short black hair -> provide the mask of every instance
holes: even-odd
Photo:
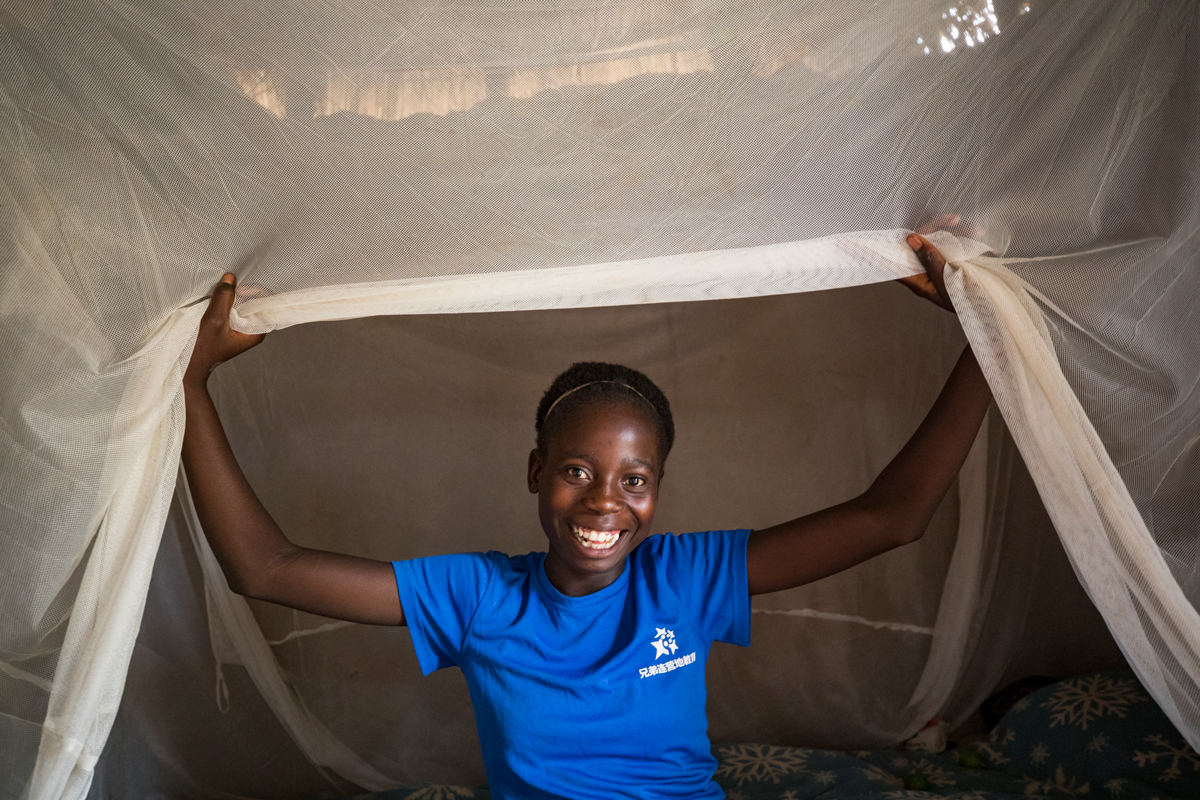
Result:
[[[555,378],[541,398],[536,412],[537,449],[544,454],[548,434],[567,416],[567,411],[580,405],[608,400],[619,400],[639,404],[651,412],[660,439],[660,455],[664,462],[673,445],[675,430],[669,402],[661,389],[643,373],[626,366],[602,362],[580,362],[574,364]]]

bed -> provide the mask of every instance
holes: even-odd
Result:
[[[1050,684],[1018,700],[987,735],[977,741],[959,743],[940,753],[930,754],[895,749],[846,752],[756,743],[729,743],[713,747],[719,763],[716,779],[731,800],[908,800],[943,797],[959,800],[1014,800],[1032,797],[1131,800],[1193,800],[1200,797],[1200,755],[1190,748],[1129,670],[1082,675]],[[490,797],[487,788],[429,785],[356,796],[353,800],[451,800]]]

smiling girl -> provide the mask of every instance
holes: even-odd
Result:
[[[228,328],[236,280],[227,273],[213,293],[183,382],[188,414],[182,456],[201,523],[233,591],[325,616],[365,623],[408,626],[422,671],[459,666],[470,688],[491,792],[495,798],[721,798],[706,730],[704,666],[713,641],[749,645],[751,595],[787,589],[825,577],[920,537],[964,461],[990,402],[990,393],[970,349],[964,352],[923,424],[867,491],[855,499],[767,529],[650,536],[665,462],[675,440],[669,402],[646,376],[625,366],[578,363],[556,378],[537,407],[537,444],[529,456],[528,487],[536,496],[549,551],[512,557],[498,552],[451,555],[391,563],[299,547],[286,538],[258,500],[236,462],[205,384],[212,368],[262,341]],[[950,309],[942,280],[943,258],[926,240],[915,234],[908,239],[929,274],[904,281],[918,294]]]

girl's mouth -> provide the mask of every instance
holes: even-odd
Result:
[[[621,530],[602,531],[585,528],[575,525],[570,525],[570,529],[575,538],[586,548],[596,550],[606,550],[612,548],[620,538]]]

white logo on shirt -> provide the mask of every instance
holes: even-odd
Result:
[[[664,655],[673,655],[678,649],[673,631],[662,628],[656,628],[656,635],[651,643],[656,651],[656,661]]]
[[[639,674],[641,678],[664,674],[697,662],[697,656],[694,652],[658,663],[663,656],[672,656],[679,648],[673,631],[665,628],[656,628],[656,634],[651,642],[656,651],[655,664],[639,669]]]
[[[697,662],[697,656],[695,652],[661,663],[648,666],[639,670],[640,677],[643,678],[667,673]]]

